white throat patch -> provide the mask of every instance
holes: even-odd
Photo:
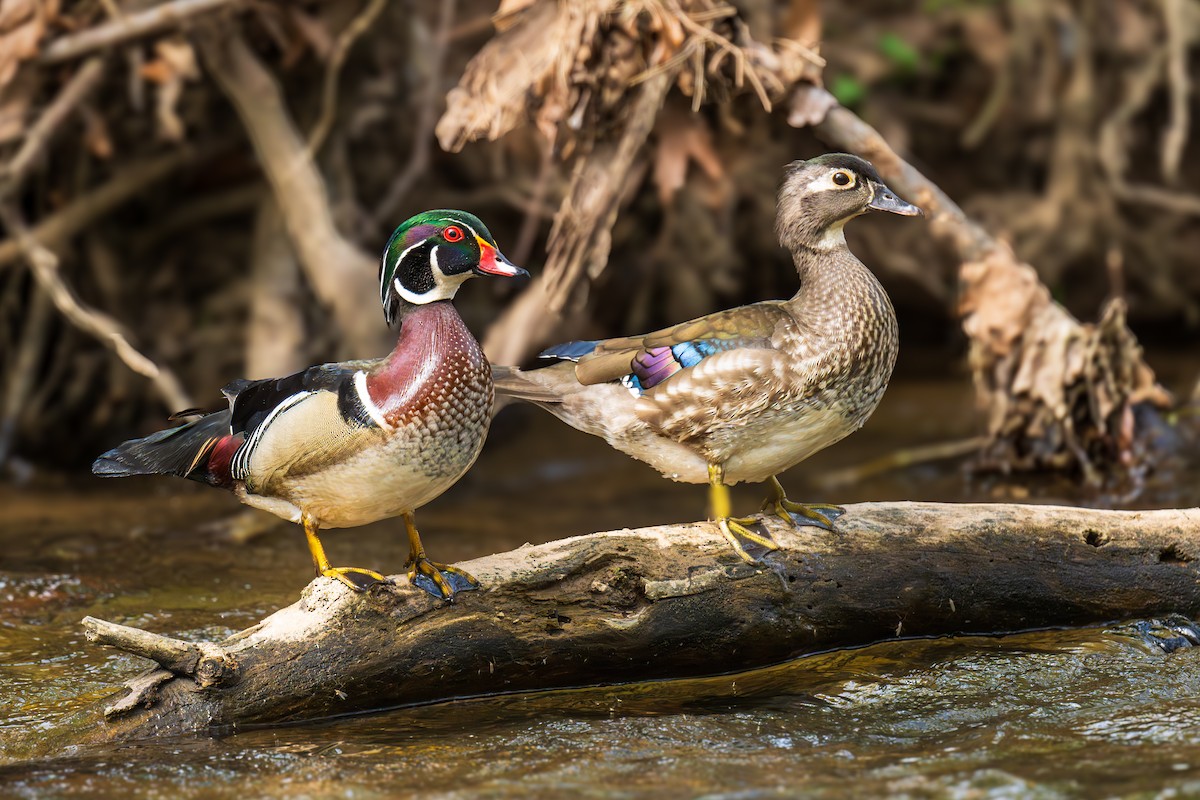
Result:
[[[844,230],[845,225],[848,219],[837,222],[827,228],[816,243],[815,248],[821,250],[831,250],[847,246]]]

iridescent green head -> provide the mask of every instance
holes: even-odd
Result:
[[[458,210],[430,210],[412,217],[399,226],[391,236],[381,258],[380,269],[380,296],[389,327],[396,320],[402,303],[422,304],[451,299],[464,281],[475,275],[492,275],[511,277],[529,275],[526,271],[514,265],[503,256],[486,226],[474,215]]]

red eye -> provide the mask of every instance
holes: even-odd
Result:
[[[463,240],[464,236],[462,229],[456,226],[451,226],[446,228],[443,234],[447,242],[455,243]]]

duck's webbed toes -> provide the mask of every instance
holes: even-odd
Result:
[[[779,546],[759,520],[753,517],[743,518],[724,517],[718,520],[721,531],[739,557],[748,564],[759,564],[762,555],[779,549]]]
[[[805,504],[793,502],[784,498],[767,502],[773,507],[774,513],[785,521],[798,527],[805,526],[813,526],[832,532],[836,520],[845,513],[845,508],[836,505],[826,504]]]
[[[322,575],[338,580],[357,592],[363,592],[375,585],[388,583],[386,576],[369,569],[350,567],[331,567],[321,571]]]
[[[411,584],[442,600],[452,601],[458,592],[478,590],[481,585],[476,578],[460,568],[451,565],[434,562],[426,558],[418,558],[408,564],[408,576]]]

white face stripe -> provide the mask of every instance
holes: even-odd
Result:
[[[441,300],[452,300],[461,284],[471,276],[470,272],[447,276],[441,269],[437,259],[437,252],[440,246],[436,245],[431,250],[429,259],[431,274],[434,280],[434,287],[423,294],[418,294],[407,289],[402,283],[399,277],[395,278],[393,285],[396,291],[403,299],[412,304],[419,305]]]
[[[395,427],[389,423],[382,411],[370,396],[366,382],[366,372],[360,369],[354,376],[354,385],[360,401],[373,421],[382,429],[391,432]]]
[[[430,238],[428,236],[404,249],[395,261],[392,268],[392,275],[398,280],[397,272],[405,257],[414,249],[421,246]],[[387,271],[383,271],[381,275],[380,292],[381,300],[386,300],[386,295],[384,289]]]
[[[442,218],[438,221],[442,221],[449,222],[455,224],[460,224],[468,228],[471,232],[476,238],[480,238],[475,230],[469,223],[451,218]]]

